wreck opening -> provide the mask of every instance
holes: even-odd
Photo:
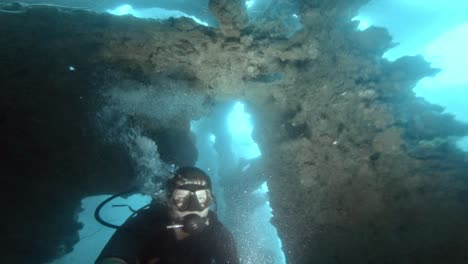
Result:
[[[381,57],[396,54],[391,34],[384,28],[366,27],[377,21],[371,13],[361,13],[361,18],[369,18],[369,23],[356,30],[357,23],[351,21],[366,0],[306,1],[284,0],[220,0],[126,1],[132,6],[121,6],[121,1],[54,0],[52,5],[38,4],[40,0],[24,0],[32,4],[0,4],[0,11],[0,77],[0,138],[4,152],[0,163],[4,171],[8,214],[4,219],[6,234],[5,263],[49,262],[55,257],[68,256],[57,262],[84,263],[68,253],[74,248],[89,253],[87,262],[92,262],[91,250],[80,246],[90,242],[96,255],[103,240],[92,240],[105,229],[91,225],[82,226],[102,194],[116,193],[134,183],[141,187],[143,205],[159,189],[175,165],[199,165],[214,176],[221,218],[236,233],[244,263],[344,263],[463,263],[467,258],[468,208],[467,154],[454,146],[457,139],[468,134],[468,126],[446,111],[466,111],[463,95],[449,102],[445,92],[433,93],[434,99],[451,105],[446,110],[416,96],[414,88],[417,84],[431,86],[427,81],[441,78],[464,93],[465,79],[457,77],[467,61],[456,45],[465,46],[466,26],[455,27],[426,50],[435,60],[446,56],[432,65],[425,56]],[[189,18],[150,19],[102,14],[107,11],[144,17],[152,17],[176,10],[205,22],[208,27]],[[227,116],[246,117],[248,111],[255,127],[225,124]],[[438,28],[402,19],[406,30],[414,23],[419,36]],[[102,216],[110,221],[127,218],[106,213],[126,208],[105,207]],[[249,140],[235,140],[232,131],[245,136],[251,133]],[[86,8],[65,8],[62,4],[91,5]],[[139,205],[131,198],[114,203]],[[410,6],[418,1],[387,1]],[[465,19],[461,16],[452,8],[454,18]],[[84,208],[83,214],[77,214],[80,202]],[[433,67],[445,68],[442,73]]]

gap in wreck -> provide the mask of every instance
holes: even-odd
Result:
[[[275,21],[285,29],[286,36],[290,37],[296,32],[302,29],[302,25],[298,14],[298,5],[292,2],[283,2],[279,3],[271,0],[245,0],[244,2],[250,21],[258,21],[262,24],[268,21]],[[130,4],[122,4],[113,8],[106,9],[105,12],[113,15],[120,16],[130,15],[138,18],[147,19],[152,19],[165,20],[171,18],[179,18],[184,17],[189,18],[201,25],[209,27],[217,27],[218,25],[217,21],[212,19],[212,15],[210,14],[207,1],[202,13],[199,16],[187,14],[187,13],[177,9],[170,9],[157,6],[141,8],[135,8]]]
[[[196,165],[204,170],[212,177],[214,192],[217,199],[217,210],[219,218],[233,233],[236,239],[241,263],[266,263],[277,264],[286,263],[285,256],[282,250],[282,245],[275,227],[271,224],[272,210],[270,206],[267,182],[263,181],[250,184],[250,188],[236,190],[241,192],[233,196],[230,191],[235,186],[248,186],[239,181],[248,182],[248,172],[261,157],[260,149],[252,138],[253,125],[250,114],[246,112],[244,102],[231,102],[218,105],[212,115],[191,123],[191,130],[196,137],[196,144],[199,154]],[[84,198],[81,202],[82,210],[78,216],[78,222],[82,223],[83,227],[79,232],[79,241],[74,247],[73,251],[48,264],[70,264],[93,263],[115,230],[101,225],[94,219],[94,209],[104,200],[111,195],[101,195]],[[117,205],[127,205],[135,209],[141,208],[151,202],[151,197],[147,195],[136,194],[125,198],[120,197],[103,207],[101,217],[106,221],[115,225],[122,225],[132,212],[126,207],[113,207]],[[144,141],[149,154],[157,151],[157,147],[153,142]],[[143,155],[139,159],[148,160],[147,156]]]
[[[254,125],[251,120],[251,115],[245,111],[245,105],[241,102],[228,102],[217,106],[212,116],[192,122],[192,130],[196,136],[197,146],[200,155],[196,165],[209,172],[213,179],[214,191],[218,201],[218,214],[220,219],[233,233],[236,239],[241,263],[285,263],[285,257],[282,251],[282,246],[275,227],[271,224],[272,210],[269,203],[268,187],[266,181],[254,182],[248,172],[261,158],[260,149],[251,136]]]
[[[138,18],[145,18],[165,20],[171,18],[177,18],[184,17],[189,18],[201,25],[205,26],[209,26],[209,24],[196,16],[190,15],[178,10],[174,10],[157,7],[143,8],[134,8],[129,4],[124,4],[111,9],[107,9],[106,12],[110,14],[118,16],[131,15]]]
[[[245,5],[250,22],[253,21],[260,25],[264,24],[266,25],[272,22],[276,23],[278,28],[283,28],[286,37],[291,37],[295,33],[301,30],[303,27],[298,14],[299,12],[298,3],[293,1],[285,1],[261,0],[245,0]],[[277,33],[271,32],[272,35]],[[274,28],[270,30],[275,31]]]
[[[104,246],[116,230],[106,227],[97,222],[94,217],[94,212],[97,206],[104,200],[110,197],[110,195],[100,195],[83,198],[81,202],[82,211],[79,213],[77,221],[83,225],[79,232],[79,242],[73,247],[73,251],[53,261],[48,264],[71,264],[94,263]],[[148,195],[135,194],[127,198],[117,198],[102,208],[101,217],[106,221],[115,225],[120,225],[124,223],[126,219],[133,213],[126,207],[113,207],[113,205],[128,205],[135,209],[139,209],[149,203],[151,199]]]
[[[468,55],[465,50],[468,45],[468,20],[466,13],[468,2],[463,0],[456,0],[449,2],[441,1],[430,4],[426,1],[418,0],[409,2],[401,0],[391,0],[379,1],[373,0],[360,9],[359,14],[352,19],[359,21],[358,30],[365,30],[371,26],[375,26],[387,28],[394,39],[399,45],[388,51],[382,56],[391,62],[401,57],[411,55],[421,55],[430,63],[433,68],[439,68],[443,70],[434,76],[421,79],[413,89],[416,96],[424,98],[428,102],[444,107],[444,113],[450,113],[460,122],[468,123],[468,109],[465,104],[468,97]],[[468,135],[457,141],[457,146],[461,149],[468,152]]]

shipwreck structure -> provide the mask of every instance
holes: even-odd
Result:
[[[80,226],[75,218],[81,199],[89,195],[117,192],[135,180],[134,165],[124,145],[102,140],[102,128],[96,127],[96,117],[109,103],[108,92],[117,87],[125,95],[139,88],[161,97],[178,89],[192,98],[192,107],[162,120],[162,116],[136,110],[130,112],[127,120],[141,129],[158,143],[161,157],[169,163],[187,165],[195,163],[197,152],[190,134],[190,121],[208,115],[214,105],[231,100],[243,100],[256,121],[254,135],[263,154],[261,165],[270,190],[273,221],[281,238],[288,263],[463,263],[468,260],[468,165],[467,156],[453,145],[454,138],[468,134],[468,125],[457,122],[440,108],[414,96],[412,89],[418,80],[438,72],[420,57],[404,57],[394,62],[384,60],[381,55],[393,45],[386,29],[372,27],[362,32],[351,19],[367,0],[277,1],[279,5],[293,4],[302,27],[294,32],[280,20],[281,12],[273,10],[256,19],[249,18],[243,2],[236,0],[211,0],[208,7],[220,25],[215,28],[202,26],[189,19],[147,20],[52,6],[3,5],[0,9],[0,122],[3,213],[2,222],[4,246],[3,263],[43,263],[69,251],[77,241]],[[187,100],[176,96],[172,100]]]

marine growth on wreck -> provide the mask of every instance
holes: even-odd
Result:
[[[110,230],[98,226],[84,236],[78,233],[93,222],[79,218],[92,197],[115,194],[135,184],[147,200],[162,188],[162,183],[175,167],[196,164],[211,173],[219,191],[219,217],[234,231],[243,263],[465,263],[468,258],[468,154],[457,146],[457,140],[468,135],[468,124],[415,94],[414,88],[423,78],[437,76],[442,72],[419,54],[392,58],[387,52],[397,45],[386,28],[374,26],[363,28],[366,0],[260,0],[138,1],[125,5],[111,1],[105,5],[81,0],[44,3],[32,0],[24,3],[0,2],[0,130],[4,212],[2,219],[4,254],[0,257],[1,263],[84,263],[76,259],[60,260],[82,243],[99,252],[106,242],[96,238]],[[467,83],[460,83],[460,89],[466,91]]]

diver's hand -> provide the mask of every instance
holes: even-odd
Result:
[[[127,262],[119,258],[107,258],[105,259],[104,259],[98,262],[97,264],[127,264]]]
[[[147,263],[148,264],[156,264],[160,263],[160,259],[155,257],[155,258],[150,259]]]

